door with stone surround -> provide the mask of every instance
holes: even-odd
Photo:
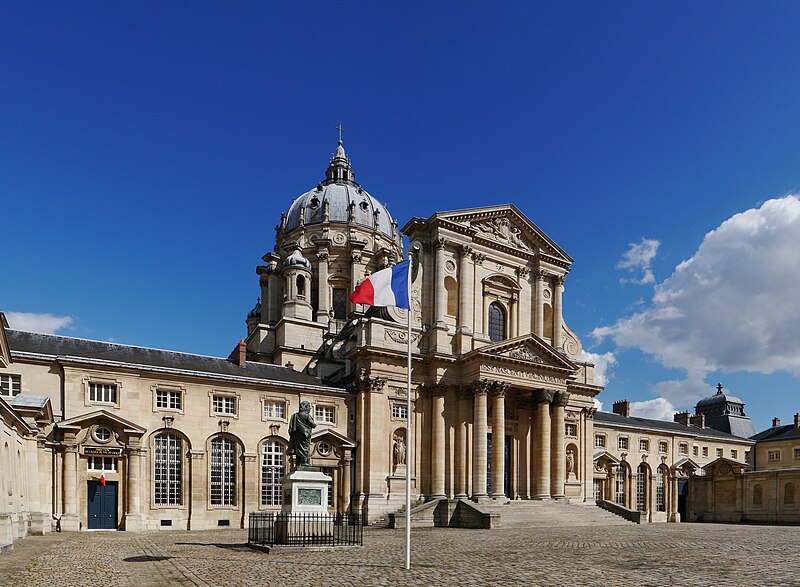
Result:
[[[104,486],[98,481],[89,480],[87,487],[87,529],[105,529],[112,530],[117,528],[117,482],[107,482]]]

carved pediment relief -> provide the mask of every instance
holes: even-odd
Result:
[[[501,243],[521,250],[533,252],[536,248],[534,244],[527,238],[519,227],[507,217],[488,219],[470,222],[470,226],[486,237]]]
[[[519,360],[539,365],[572,370],[576,370],[577,366],[568,359],[548,348],[547,344],[530,335],[510,341],[506,341],[478,349],[481,354]]]

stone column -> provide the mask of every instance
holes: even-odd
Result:
[[[128,467],[127,500],[128,505],[125,520],[125,529],[128,531],[141,531],[143,528],[142,514],[140,512],[140,490],[141,465],[143,449],[138,446],[131,446],[128,450]]]
[[[460,256],[459,273],[459,296],[458,323],[459,329],[467,333],[471,334],[473,329],[473,324],[472,273],[470,261],[471,249],[470,245],[461,245],[459,252]]]
[[[361,266],[362,254],[360,250],[351,251],[351,265],[350,288],[353,291],[361,279],[363,270]],[[347,302],[350,312],[354,309],[355,305],[348,300]]]
[[[564,489],[566,473],[565,422],[565,408],[568,402],[569,396],[567,392],[560,391],[555,393],[552,408],[551,451],[551,495],[554,499],[565,497]]]
[[[351,466],[352,458],[349,452],[349,449],[343,449],[345,453],[342,464],[342,503],[339,510],[343,513],[350,513],[351,489]],[[411,466],[409,461],[406,466]]]
[[[562,296],[564,276],[556,276],[553,280],[553,342],[552,346],[557,349],[561,349],[563,345],[562,326],[563,328],[562,301]]]
[[[78,448],[74,434],[65,435],[65,448],[62,460],[62,476],[63,482],[62,489],[63,507],[61,519],[61,531],[79,531],[80,525],[78,511],[77,464]]]
[[[438,238],[435,242],[435,271],[434,294],[435,309],[434,320],[434,326],[445,328],[446,300],[446,291],[444,287],[445,267],[445,238]]]
[[[505,497],[505,489],[504,485],[505,475],[505,397],[507,389],[507,384],[497,382],[492,387],[492,487],[492,491],[491,496],[496,499]]]
[[[538,389],[533,392],[533,400],[536,405],[536,424],[535,428],[536,450],[534,455],[535,483],[533,499],[549,499],[551,487],[550,480],[551,445],[551,428],[550,403],[553,399],[554,391],[545,389]]]
[[[509,334],[509,338],[516,338],[518,335],[518,319],[519,301],[519,297],[517,294],[513,294],[510,301],[510,315]]]
[[[467,423],[469,419],[469,411],[471,408],[471,402],[472,394],[470,390],[462,387],[458,393],[458,415],[456,433],[456,468],[455,466],[456,475],[455,498],[467,498],[467,493],[468,479],[467,475],[468,471],[467,446]]]
[[[529,487],[528,496],[532,499],[537,493],[537,485],[536,476],[540,466],[537,460],[537,453],[538,445],[536,437],[538,428],[535,424],[538,417],[538,405],[532,397],[529,406],[529,457]]]
[[[473,437],[472,468],[473,492],[472,496],[474,500],[487,497],[486,490],[487,456],[487,397],[489,382],[483,380],[475,381],[473,390],[474,398]]]
[[[678,479],[677,474],[673,471],[670,475],[670,514],[669,521],[674,522],[681,522],[678,510]]]
[[[594,443],[594,416],[597,410],[595,407],[583,409],[585,426],[584,431],[583,453],[584,473],[584,502],[594,502],[594,465],[593,461]]]
[[[535,327],[534,332],[536,336],[543,337],[544,333],[544,272],[541,270],[534,275],[535,293],[535,310],[534,315]]]
[[[473,270],[471,279],[472,291],[472,299],[473,313],[472,324],[473,332],[479,332],[485,335],[485,329],[483,323],[483,318],[485,314],[485,309],[483,303],[483,292],[481,287],[479,287],[478,271],[478,267],[482,267],[485,257],[482,253],[475,252],[472,254],[473,266]]]
[[[322,249],[317,252],[318,264],[318,269],[317,274],[318,282],[317,286],[318,290],[318,308],[316,317],[316,321],[321,323],[328,324],[330,317],[330,299],[328,283],[328,273],[329,267],[328,258],[329,254],[327,249]]]
[[[435,386],[430,389],[431,399],[431,498],[436,499],[446,497],[445,490],[445,431],[444,406],[444,394],[447,389],[443,386]]]

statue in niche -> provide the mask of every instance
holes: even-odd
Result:
[[[567,471],[568,475],[574,475],[575,460],[574,455],[574,450],[568,449],[566,457],[566,461]]]
[[[295,459],[295,467],[310,466],[310,441],[312,430],[317,426],[313,418],[310,413],[311,409],[311,404],[307,401],[301,402],[299,411],[291,416],[288,429],[289,435],[289,446],[287,452],[288,455],[293,455]]]
[[[400,435],[396,434],[392,436],[394,441],[393,449],[393,453],[395,469],[402,465],[406,465],[406,447],[404,438]]]

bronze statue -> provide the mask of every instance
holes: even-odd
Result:
[[[299,411],[291,416],[288,429],[289,435],[289,445],[287,454],[295,456],[295,466],[297,467],[310,465],[310,441],[312,430],[317,426],[313,418],[310,413],[311,409],[311,404],[307,401],[301,402]]]

